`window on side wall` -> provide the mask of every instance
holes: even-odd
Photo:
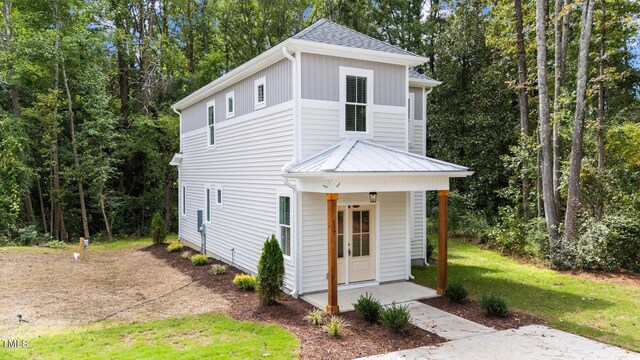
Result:
[[[291,196],[284,196],[280,195],[282,196],[278,196],[279,214],[278,219],[278,226],[279,238],[282,251],[284,256],[291,256]]]
[[[407,106],[408,124],[407,122],[408,130],[408,143],[411,144],[413,143],[414,130],[415,110],[415,96],[413,93],[409,93],[407,101]]]
[[[261,77],[255,81],[255,109],[260,109],[266,107],[266,81],[265,77]]]
[[[344,137],[362,137],[370,136],[372,132],[373,79],[373,71],[371,70],[354,68],[340,67],[340,91],[341,113],[341,135]]]
[[[211,205],[212,207],[211,198],[212,194],[211,193],[211,189],[210,187],[206,187],[205,192],[205,215],[206,213],[205,220],[208,223],[212,222],[211,221]]]
[[[184,216],[186,216],[186,186],[183,185],[181,189],[181,214]]]
[[[222,207],[223,195],[223,190],[221,185],[216,185],[215,188],[215,203],[217,207]]]
[[[232,92],[227,93],[225,98],[226,98],[225,102],[226,102],[225,106],[226,110],[226,117],[229,118],[234,116],[235,105],[234,98],[234,91],[230,91]]]
[[[215,138],[215,121],[216,123],[215,114],[215,101],[212,101],[207,103],[207,113],[208,135],[208,146],[215,146],[216,143]]]

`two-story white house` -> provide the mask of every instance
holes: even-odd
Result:
[[[321,20],[177,102],[172,108],[180,115],[180,151],[172,161],[179,171],[179,239],[188,245],[200,249],[202,236],[198,229],[198,210],[202,211],[207,254],[254,274],[265,238],[274,233],[279,240],[286,260],[285,289],[294,296],[328,290],[328,311],[337,312],[337,290],[357,286],[409,280],[411,273],[411,264],[425,262],[425,191],[438,190],[445,209],[450,177],[468,176],[472,173],[465,167],[425,157],[426,95],[440,83],[418,73],[411,68],[426,63],[425,58],[326,20]]]

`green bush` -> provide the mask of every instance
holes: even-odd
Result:
[[[258,282],[258,290],[262,304],[269,305],[275,303],[278,295],[280,294],[283,283],[285,269],[284,264],[284,258],[278,240],[273,235],[265,241],[260,259],[258,265],[258,274],[257,278]]]
[[[607,216],[601,221],[589,219],[583,223],[574,250],[576,266],[583,269],[614,270],[623,268],[634,271],[640,271],[640,221],[637,216]]]
[[[398,305],[394,302],[392,305],[385,307],[381,310],[380,317],[380,322],[385,326],[391,329],[396,332],[400,332],[408,326],[411,320],[411,316],[408,309],[408,305]]]
[[[508,313],[508,307],[504,299],[501,298],[492,294],[481,296],[479,302],[484,311],[487,316],[506,316]]]
[[[209,271],[210,274],[215,275],[221,275],[225,273],[227,268],[226,265],[222,264],[215,264],[213,265],[212,265],[210,270]]]
[[[327,316],[325,312],[321,310],[317,309],[314,309],[309,312],[304,318],[304,320],[314,325],[321,325],[325,323],[327,319],[326,316]]]
[[[47,243],[47,245],[48,247],[56,249],[63,249],[67,246],[66,245],[64,241],[56,240],[52,240]]]
[[[426,242],[426,260],[428,260],[433,254],[435,248],[435,244],[431,239],[427,237]]]
[[[29,245],[38,244],[42,244],[47,243],[52,240],[51,236],[48,234],[42,234],[38,232],[35,225],[29,225],[22,228],[17,229],[18,234],[17,245],[25,246]]]
[[[167,247],[167,251],[170,252],[176,252],[181,251],[184,247],[184,246],[181,242],[177,241],[172,241]]]
[[[356,303],[352,303],[357,314],[359,315],[367,321],[373,322],[378,321],[382,307],[378,299],[373,298],[371,294],[366,293],[358,298]]]
[[[196,254],[191,257],[191,261],[192,265],[197,266],[202,266],[207,265],[209,261],[207,256],[203,254]]]
[[[257,285],[257,280],[255,276],[247,274],[238,274],[234,277],[233,282],[240,290],[247,291],[251,291],[255,289]]]
[[[337,316],[332,316],[326,323],[323,328],[325,332],[331,336],[335,337],[339,336],[343,333],[344,329],[347,325],[342,319]]]
[[[467,289],[461,284],[456,282],[452,282],[446,286],[444,291],[444,295],[449,301],[461,304],[464,302],[468,295]]]
[[[192,255],[191,251],[187,250],[186,250],[181,253],[181,258],[184,259],[190,259]]]
[[[164,221],[160,213],[156,212],[152,218],[151,227],[151,233],[153,240],[154,244],[160,244],[164,242],[166,238],[166,230]]]

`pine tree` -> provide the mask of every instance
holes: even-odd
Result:
[[[285,269],[284,266],[284,258],[278,241],[273,234],[265,242],[260,260],[258,266],[258,290],[260,297],[262,303],[266,305],[274,304],[278,295],[281,291]]]

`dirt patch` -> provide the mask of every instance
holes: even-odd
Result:
[[[616,283],[640,287],[640,273],[635,273],[630,271],[622,270],[618,272],[594,271],[572,270],[574,271],[562,271],[562,273],[574,276],[579,278],[596,281],[608,283]]]
[[[344,335],[335,339],[324,333],[319,327],[308,324],[302,318],[314,307],[302,300],[283,295],[279,299],[279,304],[272,306],[261,306],[257,294],[238,290],[232,282],[233,277],[240,271],[228,265],[226,274],[213,276],[207,273],[209,267],[195,267],[176,253],[168,253],[164,247],[154,245],[144,249],[191,278],[197,280],[198,284],[212,290],[230,304],[228,314],[236,319],[246,321],[257,321],[276,324],[287,329],[296,335],[301,341],[301,359],[344,359],[360,357],[440,343],[446,341],[443,338],[411,325],[404,333],[396,334],[379,324],[370,324],[362,320],[353,311],[339,315],[349,324]],[[214,260],[210,263],[221,263]]]
[[[507,316],[503,317],[489,317],[485,315],[484,311],[476,301],[468,299],[462,304],[453,303],[443,297],[438,297],[421,300],[421,302],[439,309],[453,314],[466,319],[486,326],[495,328],[496,330],[515,329],[523,326],[540,324],[545,325],[544,321],[534,316],[518,311],[511,310]]]
[[[31,337],[35,335],[93,322],[106,318],[126,322],[144,321],[213,311],[226,312],[228,304],[223,297],[196,282],[190,277],[170,267],[147,251],[141,251],[139,247],[120,250],[90,249],[88,261],[72,261],[73,249],[62,250],[31,248],[0,252],[0,327],[4,336],[20,337],[27,334]],[[22,315],[29,323],[18,324],[17,314]]]

